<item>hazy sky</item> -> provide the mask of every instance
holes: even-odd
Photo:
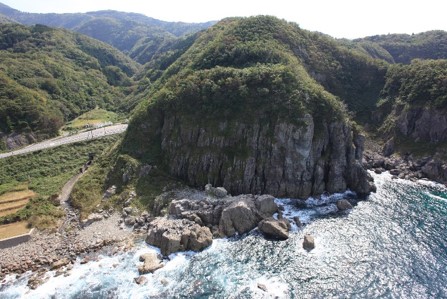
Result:
[[[32,12],[55,12],[59,13],[68,12],[83,12],[110,9],[129,12],[141,13],[154,18],[169,21],[200,22],[220,19],[232,16],[246,16],[264,14],[276,16],[299,24],[301,28],[325,33],[335,37],[355,38],[378,34],[397,33],[415,33],[436,29],[447,30],[447,0],[425,0],[421,1],[409,0],[367,0],[273,0],[269,1],[225,0],[216,1],[206,0],[108,0],[0,0],[3,3],[21,11]]]

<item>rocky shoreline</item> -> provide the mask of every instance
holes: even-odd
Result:
[[[108,248],[113,252],[119,252],[131,248],[133,243],[133,234],[131,230],[124,229],[117,224],[120,218],[120,214],[113,214],[106,219],[94,223],[82,229],[71,227],[63,231],[54,233],[44,232],[38,232],[34,233],[30,241],[18,245],[13,247],[0,250],[0,279],[3,280],[7,275],[12,274],[20,275],[31,270],[34,274],[29,278],[28,286],[33,289],[42,283],[43,273],[52,270],[57,270],[57,275],[68,274],[77,258]],[[89,257],[83,259],[87,261]]]
[[[163,216],[155,217],[146,212],[141,212],[131,206],[136,194],[131,191],[120,214],[116,213],[110,215],[108,211],[93,214],[81,223],[75,221],[76,215],[68,215],[66,220],[57,233],[35,232],[30,241],[11,248],[0,250],[0,279],[3,280],[8,274],[22,274],[28,271],[33,272],[28,284],[31,289],[42,283],[42,274],[50,270],[55,270],[57,275],[68,275],[78,257],[85,263],[89,261],[89,253],[106,252],[112,254],[132,248],[135,237],[145,235],[147,243],[160,248],[162,256],[155,255],[146,255],[141,257],[142,264],[138,269],[140,274],[150,273],[164,266],[161,259],[172,253],[187,250],[199,251],[211,245],[214,238],[229,237],[246,233],[256,228],[268,238],[280,240],[287,239],[292,225],[301,226],[300,219],[287,219],[282,217],[281,207],[276,204],[272,195],[247,195],[231,196],[224,188],[207,185],[203,191],[192,189],[175,190],[159,196],[164,201],[167,197],[171,201]],[[411,156],[399,157],[393,156],[387,157],[374,150],[365,150],[363,163],[366,168],[379,174],[387,170],[396,178],[415,180],[426,178],[433,179],[433,158],[427,158],[414,160]],[[339,212],[353,208],[349,200],[341,199],[335,203]],[[312,236],[307,236],[303,246],[309,251],[315,246],[310,240],[313,240]],[[142,279],[140,276],[135,282],[140,283]],[[297,200],[297,206],[305,202]],[[107,190],[114,194],[113,190]]]
[[[366,150],[364,154],[364,166],[368,169],[373,171],[378,174],[387,171],[392,175],[394,179],[405,179],[415,181],[415,180],[424,179],[432,180],[447,185],[447,163],[445,163],[441,160],[434,157],[425,157],[416,159],[411,155],[405,155],[402,157],[396,155],[386,156],[377,151],[370,150]]]

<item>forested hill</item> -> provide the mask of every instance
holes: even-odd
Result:
[[[56,29],[41,25],[36,25],[31,27],[15,24],[2,24],[0,30],[0,132],[7,134],[15,132],[35,133],[39,139],[56,135],[61,125],[66,121],[74,118],[82,113],[97,107],[115,110],[119,106],[134,83],[132,77],[137,71],[139,66],[132,60],[111,46],[88,37],[61,29]]]
[[[406,34],[393,34],[372,36],[361,39],[353,40],[359,45],[372,55],[387,60],[393,63],[400,63],[409,64],[414,59],[447,59],[447,32],[439,30],[410,35]],[[387,57],[392,57],[391,61]]]
[[[9,18],[25,25],[43,24],[48,26],[69,29],[77,32],[82,33],[107,43],[128,54],[133,58],[139,55],[134,53],[134,47],[138,47],[137,51],[141,52],[142,43],[152,41],[158,44],[168,41],[180,36],[198,31],[207,28],[215,22],[199,23],[167,22],[151,18],[141,14],[120,12],[116,11],[100,11],[84,13],[68,13],[62,14],[50,13],[42,14],[21,12],[5,5],[0,3],[0,13]],[[148,61],[137,60],[138,62],[143,63]]]

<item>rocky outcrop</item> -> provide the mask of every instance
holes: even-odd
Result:
[[[139,259],[139,260],[144,263],[138,267],[139,274],[141,275],[149,273],[152,273],[157,270],[163,267],[164,265],[161,260],[155,252],[150,252],[148,253],[142,254]],[[139,284],[141,283],[136,282]]]
[[[32,133],[20,133],[22,134],[17,133],[5,134],[1,132],[0,133],[0,141],[4,142],[8,150],[12,150],[18,148],[37,142],[37,140],[36,136]]]
[[[365,165],[368,169],[372,169],[378,174],[387,171],[396,178],[415,180],[425,178],[442,183],[447,184],[447,163],[437,156],[431,157],[427,156],[419,159],[415,159],[410,155],[406,155],[403,157],[399,157],[394,155],[390,157],[384,157],[377,153],[367,151],[365,155]]]
[[[447,162],[441,161],[443,160],[435,158],[430,159],[423,167],[422,165],[421,169],[422,173],[428,178],[432,180],[433,180],[447,184]]]
[[[228,197],[224,199],[205,199],[201,200],[187,199],[176,200],[172,201],[169,210],[169,214],[171,217],[187,219],[201,225],[211,228],[217,235],[224,236],[231,236],[248,232],[256,227],[260,221],[271,216],[277,212],[278,208],[274,201],[274,197],[267,195],[242,195],[234,197]]]
[[[405,136],[409,137],[416,142],[422,142],[439,143],[447,140],[447,114],[443,111],[437,109],[427,108],[412,108],[410,109],[404,109],[397,115],[396,126],[399,132]]]
[[[149,225],[148,234],[146,240],[147,243],[154,246],[159,247],[163,256],[167,256],[172,253],[180,251],[185,251],[187,250],[200,251],[212,244],[212,235],[210,229],[199,225],[187,219],[178,219],[156,218]]]
[[[284,240],[288,239],[289,235],[290,224],[288,220],[283,218],[283,219],[278,220],[271,218],[267,219],[265,219],[261,221],[258,225],[258,229],[267,236],[273,238]]]

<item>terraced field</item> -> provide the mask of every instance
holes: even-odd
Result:
[[[30,190],[24,190],[22,191],[9,192],[0,196],[0,217],[15,213],[22,208],[26,206],[30,199],[37,195],[36,193]]]

